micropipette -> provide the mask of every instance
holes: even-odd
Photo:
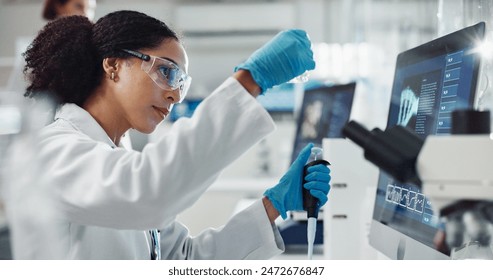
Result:
[[[310,194],[308,190],[302,187],[303,191],[303,206],[305,211],[307,211],[307,230],[308,252],[308,259],[312,260],[313,252],[313,248],[316,232],[316,227],[318,215],[318,199],[314,197]],[[306,176],[308,167],[320,164],[329,165],[331,164],[328,161],[321,159],[324,150],[318,147],[313,147],[311,150],[311,157],[312,161],[305,165],[304,170],[304,177]],[[305,183],[304,178],[303,181]]]

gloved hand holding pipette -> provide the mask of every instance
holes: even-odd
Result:
[[[280,180],[278,184],[273,187],[266,190],[264,194],[272,203],[283,219],[287,219],[287,211],[303,211],[303,200],[302,187],[309,190],[310,194],[318,200],[318,209],[327,202],[327,198],[330,188],[330,170],[328,166],[322,165],[318,165],[312,166],[307,169],[307,174],[304,178],[306,183],[303,185],[303,175],[305,165],[310,156],[313,144],[307,144],[300,153],[287,172]]]
[[[306,189],[303,189],[303,206],[307,213],[307,227],[308,259],[312,259],[313,252],[313,248],[316,232],[316,227],[319,209],[317,196],[316,197]],[[322,158],[323,150],[318,147],[311,147],[311,154],[309,159],[309,163],[305,165],[304,178],[304,184],[307,184],[308,180],[307,177],[311,175],[309,170],[312,168],[331,165],[330,163]]]
[[[313,52],[311,49],[311,43],[306,32],[299,29],[290,29],[279,33],[271,40],[251,55],[246,61],[235,68],[235,72],[242,68],[249,71],[255,81],[261,89],[261,94],[271,87],[287,82],[296,77],[304,73],[308,70],[313,70],[315,67],[315,62],[313,58]]]

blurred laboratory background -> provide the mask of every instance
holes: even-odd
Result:
[[[258,144],[227,168],[199,201],[177,217],[188,226],[192,234],[197,234],[207,227],[221,226],[237,211],[250,203],[250,199],[260,197],[266,188],[274,185],[290,165],[301,124],[302,106],[307,92],[326,87],[331,90],[336,86],[353,86],[345,121],[351,119],[356,120],[370,128],[386,126],[397,54],[444,35],[482,21],[486,22],[486,39],[492,38],[490,27],[493,17],[493,1],[474,0],[201,0],[98,0],[94,20],[112,11],[125,9],[141,11],[164,21],[181,34],[190,60],[189,73],[194,79],[185,101],[176,105],[172,113],[152,135],[144,135],[131,130],[130,137],[133,147],[138,150],[164,133],[178,118],[190,116],[197,105],[228,77],[236,66],[281,30],[292,28],[305,29],[311,38],[317,67],[309,73],[309,80],[304,83],[290,83],[274,88],[259,100],[276,122],[277,130]],[[16,86],[16,73],[22,65],[22,52],[46,22],[41,16],[42,0],[0,0],[0,94],[21,94]],[[368,188],[362,188],[362,198],[356,201],[358,215],[364,215],[357,238],[364,240],[371,215],[376,187],[377,169],[372,166],[369,170]],[[322,228],[316,258],[375,258],[375,251],[367,244],[359,248],[361,255],[331,255],[323,245],[328,243],[328,231]],[[489,107],[491,86],[486,75],[480,77],[478,89],[484,97],[482,106]],[[305,253],[305,249],[289,251],[280,257],[293,258]],[[480,66],[491,71],[491,62],[487,60]],[[0,212],[0,228],[5,224],[4,215]],[[333,197],[329,194],[329,206]]]

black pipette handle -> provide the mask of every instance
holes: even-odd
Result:
[[[317,219],[318,217],[318,209],[317,205],[318,203],[318,199],[311,195],[309,191],[302,186],[303,196],[303,207],[306,212],[307,210],[307,218],[309,218],[313,217]],[[308,167],[320,164],[326,165],[327,166],[331,164],[328,161],[321,159],[317,160],[312,161],[305,165],[304,169],[303,180],[303,186],[306,182],[304,178],[307,174],[307,171]]]

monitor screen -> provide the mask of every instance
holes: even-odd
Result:
[[[274,113],[293,113],[295,105],[295,85],[292,83],[285,83],[278,86],[274,87],[270,89],[264,94],[257,97],[258,102],[269,112]]]
[[[324,85],[305,90],[299,116],[297,122],[297,126],[291,161],[294,161],[303,147],[312,142],[316,146],[321,147],[323,138],[343,138],[341,131],[349,119],[353,100],[356,87],[356,83],[332,85],[328,86]]]
[[[202,99],[186,99],[179,103],[175,104],[173,108],[170,112],[169,119],[169,121],[173,122],[177,120],[182,117],[187,117],[187,118],[191,117],[200,103],[201,103]]]
[[[474,107],[480,56],[476,49],[484,34],[484,23],[480,23],[455,32],[399,54],[397,60],[392,90],[387,128],[397,125],[406,126],[423,138],[429,135],[445,135],[451,132],[451,112],[455,109]],[[416,185],[399,183],[383,172],[380,172],[370,234],[370,244],[391,259],[436,259],[449,258],[449,249],[440,247],[434,242],[439,226],[438,216],[433,212],[429,200],[422,194],[421,187]]]

